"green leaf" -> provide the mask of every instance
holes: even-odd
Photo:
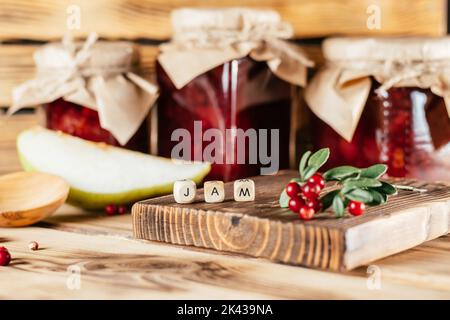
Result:
[[[290,198],[287,194],[285,188],[280,195],[279,200],[279,204],[281,208],[287,208]]]
[[[374,206],[379,205],[385,202],[386,202],[386,196],[382,194],[375,190],[371,189],[367,190],[369,191],[372,197],[372,201],[367,205]]]
[[[397,191],[396,187],[387,182],[381,181],[381,186],[374,189],[377,191],[383,194],[389,195],[393,195],[397,194]]]
[[[303,181],[299,178],[293,178],[289,181],[291,182],[295,182],[299,183]]]
[[[311,151],[308,151],[304,153],[300,161],[299,166],[299,173],[301,178],[303,178],[306,165],[309,157],[311,153]],[[304,179],[303,180],[304,182]]]
[[[379,187],[383,184],[379,181],[375,179],[367,178],[361,178],[357,180],[348,180],[344,182],[343,193],[346,193],[351,190],[357,188]]]
[[[345,209],[343,201],[340,196],[339,194],[336,194],[333,199],[332,206],[333,210],[335,213],[336,217],[341,217],[344,215],[344,211]]]
[[[323,210],[325,210],[329,208],[332,205],[334,197],[339,193],[339,190],[335,190],[326,194],[320,198],[320,200],[323,205]]]
[[[372,200],[372,196],[370,192],[362,189],[355,189],[345,194],[345,197],[351,200],[352,200],[365,203],[370,203]]]
[[[378,164],[374,165],[362,170],[361,173],[361,177],[377,179],[381,177],[382,175],[386,173],[387,169],[387,165],[381,164]]]
[[[309,166],[305,169],[303,177],[304,181],[306,181],[310,178],[316,173],[319,168],[320,167],[314,166]]]
[[[330,153],[330,152],[329,148],[323,148],[314,153],[309,159],[308,162],[308,166],[313,166],[318,168],[318,169],[324,164],[325,164],[329,157]]]
[[[340,180],[360,173],[361,171],[360,169],[350,166],[341,166],[329,170],[325,172],[323,176],[324,176],[325,180],[329,181],[336,180]]]

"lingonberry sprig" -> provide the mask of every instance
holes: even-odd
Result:
[[[386,202],[389,195],[393,195],[397,193],[397,187],[384,181],[378,179],[386,173],[387,166],[383,164],[378,164],[365,168],[358,168],[351,166],[342,166],[330,169],[322,175],[316,172],[328,161],[330,152],[327,147],[318,151],[313,154],[309,151],[302,156],[299,167],[299,178],[293,178],[280,195],[279,202],[281,207],[289,207],[290,210],[298,214],[301,219],[308,220],[312,219],[317,212],[323,211],[331,207],[334,212],[336,217],[344,217],[346,207],[348,212],[355,216],[363,215],[367,206],[375,206]],[[326,182],[330,182],[335,181],[338,188],[320,196]]]

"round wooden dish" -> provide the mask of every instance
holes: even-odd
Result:
[[[33,224],[49,216],[57,210],[65,201],[69,193],[69,185],[60,177],[44,173],[30,172],[17,172],[0,177],[0,227],[20,227]]]

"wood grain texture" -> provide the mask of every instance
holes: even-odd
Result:
[[[100,0],[96,1],[82,0],[65,1],[53,0],[3,0],[0,9],[0,39],[31,39],[40,40],[59,39],[66,30],[67,11],[70,4],[79,6],[81,15],[80,29],[73,32],[79,36],[84,36],[91,31],[97,31],[101,36],[109,38],[131,38],[168,39],[171,33],[170,20],[170,11],[175,8],[190,6],[203,8],[206,4],[203,0]],[[285,20],[293,25],[296,37],[320,37],[335,34],[411,34],[444,35],[446,30],[446,0],[395,0],[379,0],[375,2],[381,10],[381,28],[373,30],[367,29],[368,7],[375,1],[367,0],[259,0],[212,0],[206,3],[210,7],[245,6],[259,8],[271,8],[277,10]]]
[[[397,253],[448,233],[450,228],[450,189],[449,185],[418,182],[400,179],[397,183],[425,188],[427,192],[421,194],[402,191],[382,206],[369,208],[364,216],[335,219],[330,212],[319,214],[316,219],[306,223],[300,220],[287,209],[280,208],[278,204],[278,195],[289,180],[295,176],[294,172],[286,171],[276,176],[256,177],[255,181],[257,189],[256,200],[252,202],[237,203],[230,199],[232,183],[226,184],[226,202],[218,204],[208,204],[203,202],[203,196],[200,189],[195,203],[184,205],[175,204],[172,196],[139,202],[133,206],[133,220],[134,236],[139,239],[154,240],[191,246],[210,248],[220,251],[235,252],[285,263],[323,269],[338,270],[349,270],[395,253]]]
[[[54,230],[41,226],[16,229],[1,229],[0,244],[8,247],[13,257],[11,265],[0,270],[0,299],[313,299],[448,299],[450,295],[450,288],[427,287],[420,283],[396,280],[383,275],[381,288],[377,290],[369,290],[366,285],[367,277],[364,270],[350,274],[327,273],[315,270],[274,264],[264,260],[243,258],[242,256],[213,254],[205,251],[186,250],[178,246],[129,240],[118,236],[90,235]],[[30,240],[37,241],[42,249],[33,252],[27,248]],[[80,286],[76,288],[74,278],[79,275]],[[432,273],[429,278],[436,281]]]
[[[0,175],[21,170],[21,167],[16,150],[16,136],[23,130],[29,128],[39,123],[39,117],[37,113],[29,114],[22,114],[9,117],[2,115],[0,109]]]

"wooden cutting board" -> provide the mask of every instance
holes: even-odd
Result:
[[[141,239],[163,241],[169,243],[208,248],[223,252],[232,252],[265,258],[278,262],[337,271],[349,270],[376,260],[408,249],[427,241],[449,233],[450,225],[450,185],[442,183],[429,183],[412,180],[392,180],[395,184],[410,185],[426,189],[424,193],[400,191],[398,195],[390,197],[388,202],[380,206],[369,208],[363,216],[353,217],[348,215],[340,219],[334,219],[332,211],[319,214],[311,221],[302,221],[287,209],[280,208],[278,204],[278,196],[289,180],[298,174],[293,171],[284,171],[275,176],[262,176],[254,178],[256,186],[256,200],[251,202],[233,202],[232,182],[226,184],[226,199],[224,203],[210,204],[203,202],[203,189],[198,190],[196,202],[189,204],[177,204],[171,195],[139,202],[134,205],[132,210],[134,238]]]

